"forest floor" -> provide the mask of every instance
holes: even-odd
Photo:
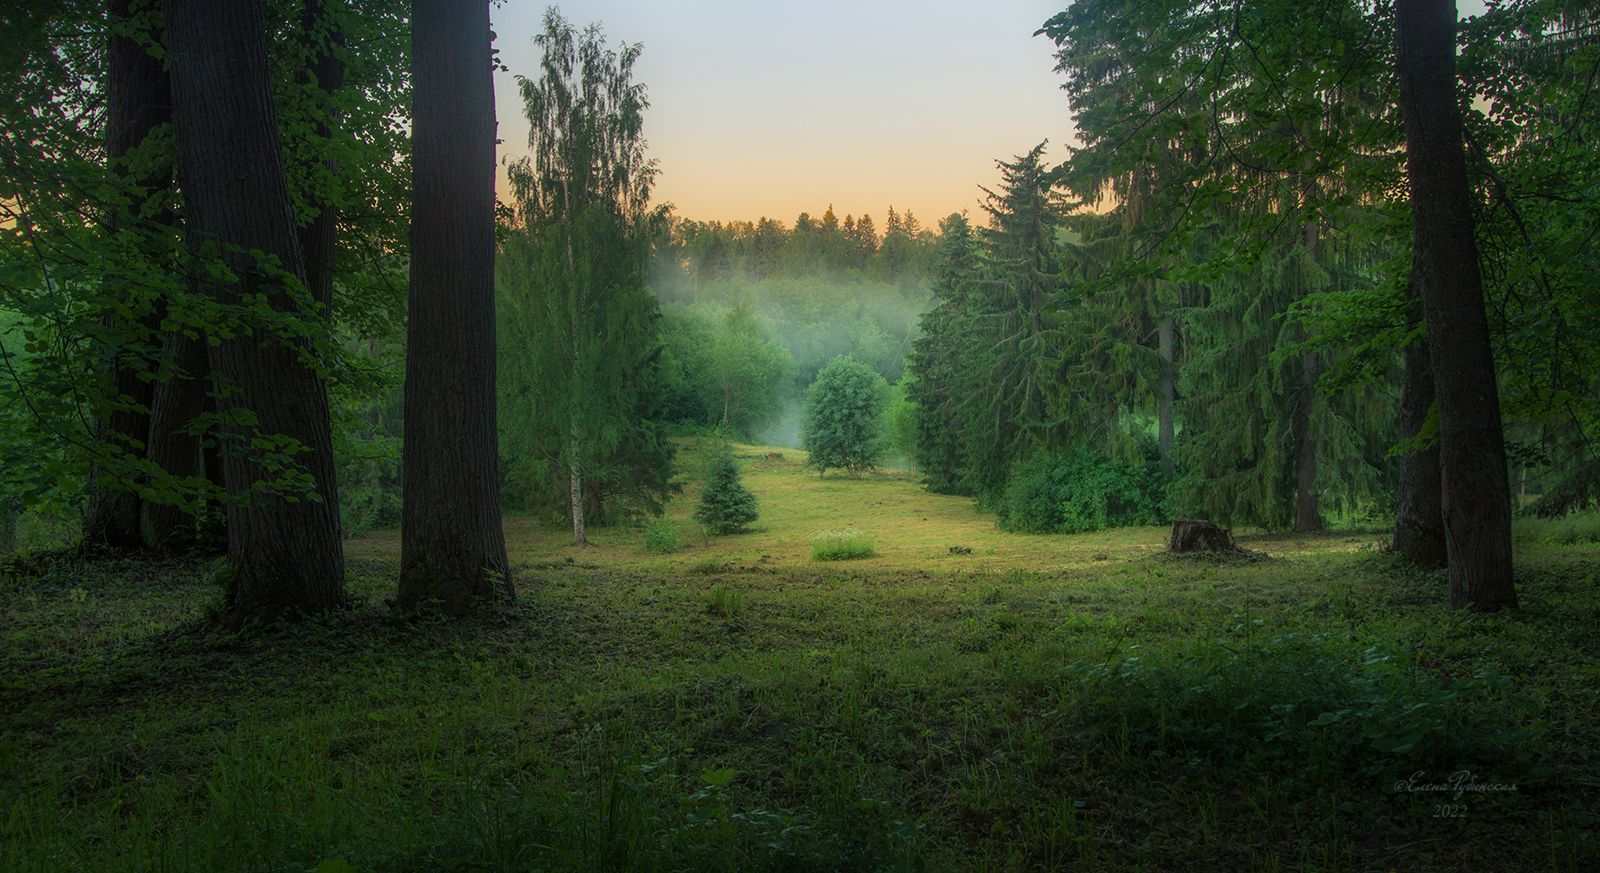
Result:
[[[685,546],[669,556],[646,553],[639,529],[597,529],[587,549],[524,517],[506,522],[520,599],[515,609],[454,621],[397,617],[384,605],[398,574],[398,534],[377,531],[347,544],[354,610],[315,621],[227,634],[206,621],[220,594],[204,562],[62,558],[9,564],[0,580],[0,870],[916,870],[1595,870],[1600,858],[1600,525],[1523,525],[1517,548],[1522,611],[1486,617],[1447,610],[1443,575],[1406,570],[1375,548],[1376,534],[1240,537],[1258,560],[1176,559],[1160,553],[1166,531],[1149,527],[1070,537],[1003,534],[966,499],[926,494],[908,474],[817,479],[794,452],[740,447],[763,516],[751,534],[705,539],[691,521],[692,489],[669,507]],[[848,525],[874,538],[877,556],[849,562],[810,561],[811,534]]]

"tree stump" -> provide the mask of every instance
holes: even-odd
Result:
[[[1233,540],[1230,529],[1221,527],[1209,521],[1178,519],[1173,522],[1168,548],[1169,553],[1180,554],[1199,552],[1228,553],[1238,553],[1243,551]]]

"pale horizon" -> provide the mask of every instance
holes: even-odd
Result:
[[[869,214],[881,230],[888,208],[913,212],[927,228],[954,211],[976,212],[985,187],[998,182],[995,164],[1049,139],[1051,158],[1063,160],[1072,130],[1050,41],[1033,33],[1065,4],[1055,0],[1020,0],[981,7],[972,3],[896,0],[850,3],[834,0],[778,7],[716,0],[661,2],[590,0],[558,4],[564,16],[578,28],[599,21],[610,42],[644,43],[635,77],[649,89],[645,135],[660,166],[655,202],[672,203],[678,216],[705,221],[754,221],[764,216],[791,225],[801,211],[819,218],[831,203],[839,218]],[[511,70],[495,74],[502,162],[528,154],[527,129],[514,76],[536,74],[539,57],[533,38],[541,29],[546,0],[513,0],[493,10],[499,58]],[[507,189],[502,165],[498,187]]]
[[[704,221],[755,221],[765,216],[791,226],[801,211],[819,218],[831,204],[838,217],[870,215],[881,231],[888,208],[913,212],[927,228],[954,211],[978,215],[983,187],[999,182],[995,164],[1049,140],[1048,159],[1065,161],[1074,132],[1051,41],[1035,33],[1048,18],[1067,7],[1067,0],[1009,0],[983,5],[957,0],[820,0],[807,4],[755,4],[730,0],[583,0],[555,4],[575,27],[602,23],[609,43],[643,43],[635,79],[646,85],[651,104],[643,131],[660,169],[654,202],[672,204],[677,216]],[[505,161],[528,154],[527,127],[514,77],[537,74],[539,53],[534,41],[549,0],[510,0],[492,9],[499,59],[510,70],[494,74],[500,140],[498,189],[506,197]],[[1483,0],[1465,0],[1457,5],[1462,17],[1483,12]]]

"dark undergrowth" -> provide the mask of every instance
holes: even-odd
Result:
[[[1343,552],[1234,564],[1142,558],[1053,572],[720,569],[667,577],[576,565],[523,571],[516,609],[454,622],[395,619],[383,607],[396,567],[376,560],[351,565],[357,609],[321,620],[226,634],[205,621],[216,595],[201,564],[63,560],[12,567],[0,584],[0,817],[0,870],[350,870],[1585,870],[1600,869],[1600,677],[1596,649],[1600,546],[1528,545],[1520,555],[1523,612],[1499,617],[1452,613],[1442,604],[1442,577],[1408,571],[1378,555]],[[714,588],[739,608],[707,609]]]

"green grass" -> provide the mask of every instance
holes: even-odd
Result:
[[[1515,519],[1513,526],[1514,538],[1521,542],[1556,544],[1577,544],[1600,543],[1600,511],[1590,511],[1553,518],[1526,517]]]
[[[645,523],[643,545],[646,551],[658,554],[671,554],[677,552],[681,547],[681,541],[676,524],[671,521],[663,519],[653,519]]]
[[[1003,534],[964,500],[925,494],[905,475],[816,480],[790,451],[774,462],[750,449],[746,483],[763,501],[760,529],[736,538],[685,538],[678,554],[646,553],[643,529],[593,530],[598,546],[576,550],[524,518],[506,522],[520,599],[514,610],[457,621],[400,621],[384,607],[398,572],[397,535],[379,531],[349,543],[350,613],[236,636],[202,623],[218,592],[202,565],[178,561],[36,561],[0,577],[0,866],[12,870],[1397,870],[1592,870],[1600,863],[1600,665],[1593,632],[1600,615],[1600,544],[1518,541],[1521,613],[1483,617],[1446,609],[1443,577],[1398,567],[1366,535],[1276,536],[1241,531],[1241,544],[1272,557],[1250,562],[1183,561],[1159,554],[1164,532],[1151,527],[1064,537]],[[848,525],[875,532],[878,555],[854,563],[811,563],[810,533]],[[1453,797],[1423,789],[1467,768],[1478,785],[1517,787]],[[683,532],[696,495],[686,492],[668,510]]]
[[[839,530],[822,531],[811,535],[811,560],[824,561],[854,560],[873,557],[876,553],[873,537],[853,527]]]

